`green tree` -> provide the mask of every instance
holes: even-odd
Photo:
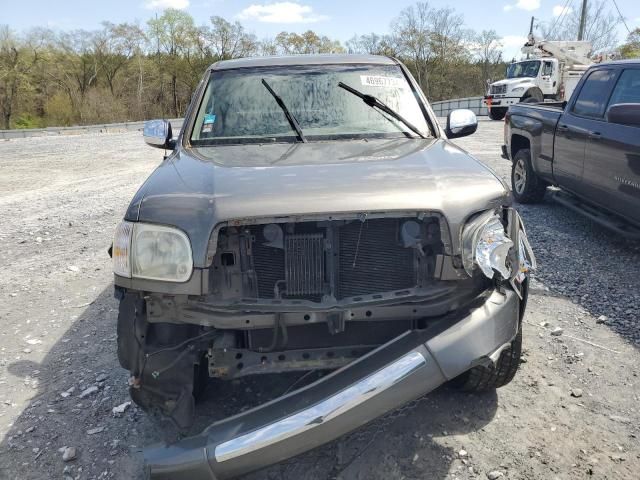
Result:
[[[628,35],[626,42],[620,47],[620,53],[621,57],[629,59],[634,58],[640,58],[640,28],[637,28]]]
[[[22,93],[31,86],[31,73],[40,59],[38,46],[31,42],[24,41],[15,35],[7,25],[0,26],[0,110],[3,128],[7,129],[11,128],[12,117],[20,99]]]
[[[95,34],[93,39],[97,65],[109,88],[111,95],[115,97],[115,81],[117,76],[132,59],[135,55],[140,54],[145,41],[145,35],[143,30],[137,25],[125,23],[116,25],[109,22],[102,22],[103,29]]]
[[[151,48],[156,50],[158,70],[160,77],[160,101],[164,102],[164,92],[162,86],[162,78],[167,71],[170,78],[171,114],[177,117],[182,111],[183,104],[179,98],[178,85],[178,80],[184,68],[184,57],[193,45],[195,27],[193,19],[188,13],[175,9],[166,9],[162,16],[148,21],[149,30],[148,34],[151,41]]]

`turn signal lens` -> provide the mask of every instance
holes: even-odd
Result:
[[[113,270],[115,274],[124,277],[131,278],[130,253],[133,228],[132,222],[122,221],[116,229],[113,244],[112,258],[113,260]]]

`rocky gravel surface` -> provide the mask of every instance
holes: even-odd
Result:
[[[509,386],[487,395],[462,394],[446,387],[329,445],[249,476],[245,480],[354,479],[640,479],[640,279],[640,243],[625,241],[548,200],[536,206],[519,206],[539,262],[524,326],[525,353],[519,374]],[[142,479],[141,450],[145,445],[174,438],[172,430],[128,402],[127,373],[118,366],[115,351],[116,302],[112,296],[110,262],[106,254],[112,233],[134,191],[163,157],[161,151],[145,147],[138,132],[27,138],[0,142],[0,320],[0,479]],[[299,376],[290,375],[210,384],[207,397],[198,407],[194,433],[211,422],[284,393]],[[457,142],[507,179],[510,164],[499,157],[503,123],[482,121],[477,134]]]
[[[638,324],[640,313],[640,241],[626,240],[568,209],[555,204],[548,196],[543,203],[535,205],[519,205],[518,209],[525,220],[527,231],[541,267],[535,277],[556,294],[561,295],[582,306],[601,322],[606,324],[630,342],[640,347],[640,330]],[[510,163],[496,155],[503,143],[502,128],[500,133],[490,137],[484,135],[472,136],[462,139],[458,143],[494,169],[498,175],[510,183]],[[502,121],[480,124],[494,130]]]

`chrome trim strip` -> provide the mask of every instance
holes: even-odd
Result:
[[[246,434],[220,444],[215,447],[215,458],[217,462],[223,462],[254,452],[305,432],[342,415],[392,387],[426,365],[426,359],[422,353],[416,351],[412,351],[392,363],[332,396],[306,409]]]

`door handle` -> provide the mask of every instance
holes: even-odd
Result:
[[[589,138],[592,140],[599,140],[601,137],[601,133],[596,131],[592,131],[594,132],[589,132]]]

